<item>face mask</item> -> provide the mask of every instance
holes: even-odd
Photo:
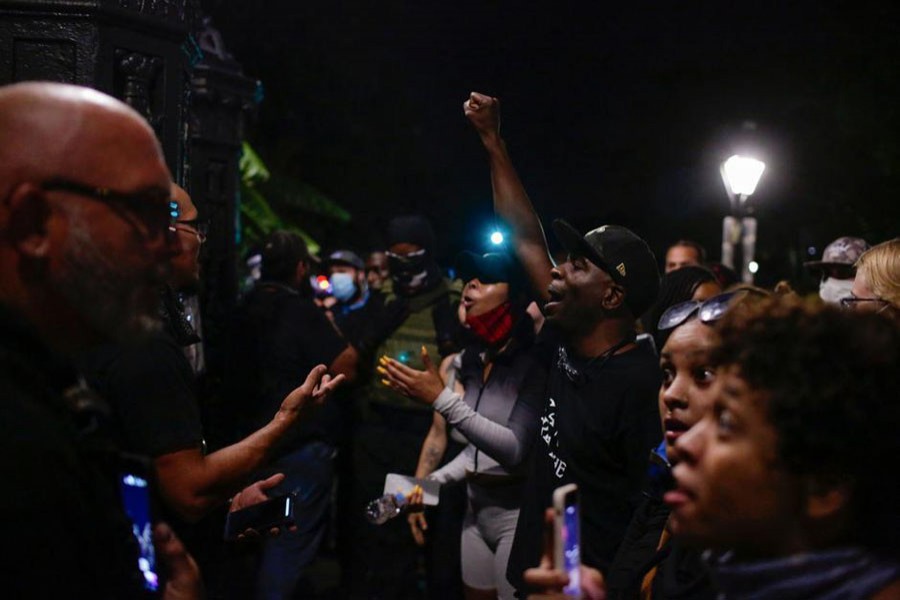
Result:
[[[341,302],[345,302],[351,299],[356,293],[356,285],[353,276],[348,273],[334,273],[330,279],[333,288],[332,293],[335,298]]]
[[[841,299],[852,296],[851,292],[853,284],[853,279],[842,280],[829,277],[825,279],[820,283],[819,296],[824,302],[832,304],[839,304]]]
[[[405,255],[397,255],[387,252],[391,277],[397,285],[399,289],[409,291],[414,291],[424,286],[426,282],[428,273],[428,264],[429,258],[425,250],[421,250]]]
[[[513,321],[510,302],[506,302],[488,312],[478,316],[467,317],[466,323],[474,334],[489,345],[493,345],[505,340],[509,335],[512,329]]]

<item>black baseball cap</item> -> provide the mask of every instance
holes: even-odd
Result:
[[[354,252],[347,250],[337,250],[328,255],[327,259],[324,261],[326,266],[329,266],[333,264],[345,264],[360,270],[365,270],[365,265],[361,258]]]
[[[488,253],[480,255],[465,250],[457,256],[456,263],[458,277],[464,281],[469,281],[477,278],[483,283],[509,283],[514,277],[514,263],[507,255],[499,253]]]
[[[659,291],[660,277],[655,256],[645,241],[627,228],[615,225],[605,225],[590,231],[583,236],[573,227],[561,218],[553,222],[553,230],[562,245],[569,253],[583,256],[610,275],[613,280],[624,288],[626,292],[625,302],[635,318],[641,316],[656,300]]]

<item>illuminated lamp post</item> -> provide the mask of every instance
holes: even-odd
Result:
[[[746,283],[753,283],[753,277],[758,267],[754,260],[757,226],[757,222],[746,204],[747,200],[754,192],[765,169],[765,163],[753,158],[737,155],[733,155],[722,163],[720,171],[730,202],[731,214],[723,218],[722,264],[740,272],[741,280]],[[739,242],[741,246],[741,254],[740,269],[735,264],[735,250]]]

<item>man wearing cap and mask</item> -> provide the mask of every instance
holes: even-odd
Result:
[[[413,473],[417,466],[419,450],[432,422],[431,410],[384,385],[374,376],[361,392],[360,421],[354,440],[354,500],[350,516],[360,522],[348,528],[355,532],[351,549],[354,555],[345,566],[352,597],[373,597],[396,598],[417,597],[416,569],[418,550],[409,534],[405,519],[396,519],[376,528],[362,521],[365,503],[382,494],[385,477],[388,473]],[[386,229],[387,253],[392,286],[385,303],[385,312],[399,312],[398,307],[405,308],[405,315],[393,323],[374,353],[376,357],[389,356],[417,369],[422,369],[421,348],[426,347],[431,357],[445,356],[456,350],[458,326],[456,312],[461,288],[444,277],[435,259],[436,240],[430,224],[422,215],[393,217]],[[451,597],[447,590],[460,587],[458,544],[464,508],[460,505],[458,523],[448,526],[448,534],[442,534],[440,516],[432,525],[432,539],[426,552],[433,551],[442,557],[428,573],[429,595],[436,597]],[[451,460],[462,447],[456,444],[453,452],[447,452],[446,460]],[[458,493],[456,503],[464,503],[464,495]],[[454,509],[442,505],[441,512]],[[441,505],[451,500],[442,496]]]
[[[819,276],[819,296],[825,303],[838,305],[843,298],[850,297],[856,271],[854,265],[859,258],[870,246],[863,238],[844,236],[833,241],[823,250],[822,260],[805,262],[804,266],[814,274]]]
[[[541,224],[512,164],[500,134],[499,100],[473,92],[464,104],[464,112],[477,131],[489,157],[496,213],[509,225],[514,250],[527,273],[534,292],[545,302],[543,311],[547,319],[537,344],[550,368],[539,435],[532,450],[526,489],[507,575],[520,592],[524,591],[523,569],[537,566],[541,555],[543,516],[556,487],[576,482],[582,502],[581,561],[604,572],[609,565],[641,496],[648,453],[661,439],[657,402],[660,377],[656,356],[650,348],[635,342],[635,320],[654,303],[660,285],[656,260],[645,241],[623,226],[607,225],[593,230],[583,236],[562,219],[553,223],[554,233],[568,253],[568,260],[555,267],[549,255]]]
[[[346,340],[363,353],[374,350],[379,340],[376,336],[367,336],[372,330],[372,320],[380,317],[384,304],[384,296],[379,292],[369,287],[364,263],[358,255],[348,250],[337,250],[328,255],[325,263],[332,288],[332,296],[336,302],[330,309],[333,320],[343,334]]]

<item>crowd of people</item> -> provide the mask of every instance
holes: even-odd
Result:
[[[772,291],[741,282],[726,266],[710,263],[702,246],[684,238],[672,244],[660,264],[645,240],[625,227],[606,224],[583,234],[561,219],[551,226],[567,258],[555,264],[540,221],[501,138],[499,100],[472,92],[463,109],[483,147],[490,171],[495,213],[510,231],[509,251],[459,254],[450,273],[436,262],[436,235],[424,216],[397,216],[387,224],[383,248],[363,257],[351,248],[332,248],[317,258],[297,233],[276,230],[259,249],[259,276],[228,318],[225,352],[208,363],[218,373],[219,443],[208,449],[195,360],[202,333],[187,304],[202,285],[199,252],[208,232],[188,192],[174,183],[151,127],[133,109],[97,91],[65,84],[24,83],[0,87],[0,328],[0,371],[4,536],[2,570],[10,598],[317,598],[307,576],[324,549],[337,549],[341,598],[562,598],[571,578],[554,561],[552,497],[559,487],[576,483],[580,509],[580,596],[594,599],[816,598],[900,598],[900,480],[890,474],[888,457],[900,455],[900,237],[871,246],[859,237],[840,237],[805,267],[821,281],[817,298],[802,298],[783,283]],[[377,526],[366,519],[366,504],[384,494],[388,475],[407,475],[439,486],[437,505],[408,504],[406,513]],[[139,462],[147,468],[154,510],[153,544],[138,541],[119,486],[124,467]],[[222,541],[221,518],[285,495],[292,499],[292,519],[281,526],[242,529],[239,540]]]

